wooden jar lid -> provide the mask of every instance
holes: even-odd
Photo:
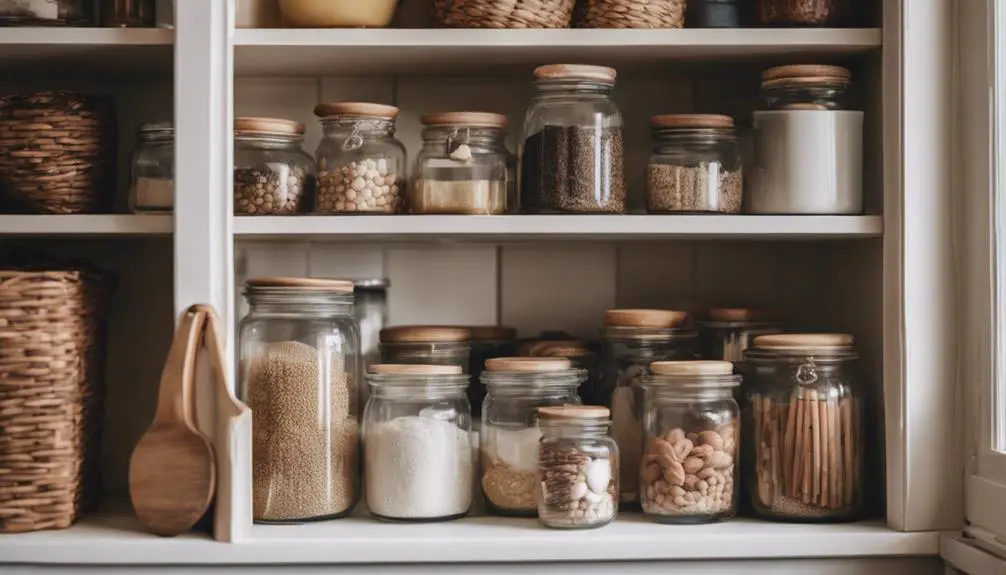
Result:
[[[657,115],[650,118],[650,129],[684,128],[705,128],[732,129],[734,126],[734,121],[732,117],[726,115],[712,114],[666,114],[664,115]]]
[[[720,322],[761,322],[778,321],[780,314],[778,310],[764,309],[734,308],[710,308],[708,315],[711,321]]]
[[[389,120],[394,120],[397,116],[399,112],[399,108],[389,105],[373,103],[359,102],[330,102],[317,105],[314,109],[314,114],[320,118],[340,116],[366,117]]]
[[[609,67],[588,65],[568,64],[553,64],[541,66],[535,69],[534,74],[536,79],[569,79],[574,80],[578,79],[595,81],[614,84],[617,74],[615,69]]]
[[[695,360],[693,361],[665,361],[655,362],[650,364],[650,370],[657,375],[686,376],[713,375],[731,375],[733,372],[733,366],[732,362],[711,360]]]
[[[559,419],[607,419],[610,415],[610,411],[607,407],[595,406],[571,405],[560,405],[556,406],[547,406],[537,408],[539,417],[550,420]]]
[[[462,374],[462,367],[455,365],[404,364],[375,364],[368,367],[368,371],[372,374],[389,375],[458,375]]]
[[[250,117],[239,117],[234,120],[234,130],[238,132],[268,134],[297,135],[303,135],[305,130],[304,124],[296,121],[272,118]]]
[[[506,128],[508,121],[508,117],[500,114],[485,112],[444,112],[440,113],[432,113],[423,115],[420,120],[424,126],[453,125],[460,125],[476,127],[501,128]]]
[[[673,328],[679,326],[687,320],[688,316],[687,312],[668,310],[642,309],[614,309],[605,311],[605,326],[613,327]]]
[[[753,347],[758,349],[775,350],[807,350],[818,349],[823,350],[846,349],[852,346],[854,342],[853,336],[848,334],[834,334],[819,333],[815,334],[776,334],[757,336],[753,342]]]
[[[473,341],[503,341],[516,340],[517,332],[516,328],[505,326],[469,326],[470,338]]]
[[[550,372],[567,371],[573,368],[570,359],[557,358],[505,357],[488,359],[485,364],[485,371],[492,372]]]
[[[471,337],[471,332],[468,328],[459,326],[397,326],[382,329],[379,336],[382,343],[419,343],[423,342],[456,343],[468,341]]]
[[[564,357],[568,358],[581,357],[592,354],[592,352],[585,342],[577,340],[541,340],[537,341],[529,342],[521,347],[520,352],[521,355],[531,357]]]
[[[767,69],[762,75],[762,79],[763,83],[782,79],[805,78],[830,78],[846,82],[850,81],[852,76],[850,71],[844,67],[825,65],[785,65]]]
[[[332,279],[306,278],[271,277],[256,278],[248,279],[245,284],[247,287],[260,288],[276,287],[277,288],[289,288],[304,289],[320,291],[332,291],[350,293],[354,291],[354,286],[353,281]]]

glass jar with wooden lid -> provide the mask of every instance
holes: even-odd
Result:
[[[174,203],[174,155],[175,133],[172,123],[168,122],[147,123],[140,127],[137,143],[132,154],[130,173],[129,206],[133,213],[169,213],[173,211]]]
[[[728,361],[733,363],[742,362],[744,358],[744,352],[758,335],[781,333],[783,325],[778,311],[768,309],[730,308],[711,308],[708,312],[706,319],[695,322],[699,336],[700,354],[703,359]]]
[[[771,26],[823,26],[838,27],[847,25],[851,16],[850,0],[758,0],[758,8],[759,20],[761,24]]]
[[[849,105],[848,99],[851,82],[851,72],[844,67],[825,65],[789,65],[770,68],[762,74],[762,93],[769,110],[845,110]]]
[[[313,159],[301,148],[304,136],[304,127],[302,123],[282,119],[241,117],[234,120],[234,215],[289,215],[309,211],[315,185],[315,169]]]
[[[380,331],[380,347],[381,363],[452,365],[460,366],[464,373],[468,373],[471,333],[470,328],[458,326],[415,326],[391,326]]]
[[[516,355],[528,357],[557,357],[569,359],[575,368],[587,370],[587,379],[581,384],[578,393],[586,405],[602,405],[607,403],[598,395],[597,383],[598,371],[597,362],[598,358],[597,347],[594,343],[583,340],[565,339],[552,340],[546,339],[526,342],[520,346]]]
[[[347,214],[358,213],[385,214],[403,213],[406,207],[407,157],[405,147],[395,136],[398,108],[389,105],[355,102],[332,102],[316,106],[314,113],[319,117],[323,130],[323,137],[317,149],[316,157],[319,173],[319,190],[314,212]]]

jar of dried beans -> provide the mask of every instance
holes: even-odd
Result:
[[[651,363],[652,375],[642,376],[645,399],[643,422],[645,433],[645,450],[640,463],[640,481],[639,486],[644,514],[660,523],[707,523],[730,517],[736,513],[738,500],[735,473],[738,457],[739,409],[732,390],[740,384],[740,376],[733,375],[731,362],[713,361],[673,361]]]
[[[592,213],[623,213],[626,208],[626,190],[623,161],[622,115],[610,96],[615,83],[616,71],[610,68],[580,65],[548,65],[535,69],[536,91],[525,120],[521,159],[521,195],[522,209],[527,212]]]
[[[647,172],[647,211],[651,213],[698,212],[735,214],[740,212],[742,203],[742,165],[733,120],[728,116],[705,114],[656,115],[650,119],[653,144]]]
[[[830,26],[835,27],[847,25],[851,14],[850,0],[758,0],[759,19],[762,24],[772,26]]]
[[[283,523],[326,519],[348,515],[358,498],[358,431],[357,384],[360,368],[360,346],[358,328],[353,313],[353,283],[348,281],[295,278],[265,278],[248,280],[244,292],[250,310],[239,326],[239,356],[238,395],[253,411],[252,464],[253,520],[264,523]]]
[[[382,363],[453,365],[460,367],[464,373],[468,372],[469,357],[471,349],[471,330],[465,327],[453,326],[395,326],[381,330],[379,348]]]
[[[480,480],[488,511],[502,515],[535,516],[537,512],[536,495],[540,489],[536,474],[538,459],[538,445],[542,435],[537,425],[539,407],[582,403],[576,391],[586,376],[586,371],[574,368],[567,358],[495,358],[487,361],[481,379],[487,389],[487,396],[482,407],[482,420],[480,432],[481,468]]]
[[[847,98],[851,80],[851,73],[848,69],[836,66],[820,65],[788,65],[771,68],[765,71],[762,76],[762,93],[769,110],[843,110],[847,108]]]
[[[407,159],[405,147],[395,136],[398,108],[381,104],[350,102],[334,102],[317,106],[314,112],[321,120],[324,136],[317,149],[316,156],[319,173],[319,186],[315,212],[329,214],[367,213],[388,214],[403,213],[405,209]]]
[[[314,160],[301,148],[304,134],[304,124],[288,120],[261,118],[236,118],[234,128],[234,215],[289,215],[308,211],[315,184]]]
[[[813,522],[851,521],[861,517],[863,494],[862,466],[863,462],[862,401],[851,367],[856,358],[852,336],[841,334],[778,334],[757,337],[745,354],[748,396],[745,418],[749,427],[745,439],[746,485],[755,514],[768,519]]]

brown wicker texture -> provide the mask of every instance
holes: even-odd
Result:
[[[66,528],[83,512],[95,508],[100,491],[100,453],[104,387],[105,325],[111,288],[105,276],[90,271],[76,269],[44,272],[0,270],[0,532],[18,532]]]
[[[63,214],[108,212],[114,200],[116,184],[117,130],[114,106],[110,98],[64,92],[41,92],[28,95],[11,95],[0,98],[0,213],[30,213]]]
[[[509,29],[532,28],[565,28],[570,27],[575,0],[433,0],[433,8],[434,20],[438,26],[453,28],[488,28]]]
[[[686,0],[580,0],[577,8],[575,26],[585,28],[683,28],[685,18]]]

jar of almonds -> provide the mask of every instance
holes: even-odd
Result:
[[[308,211],[315,184],[315,172],[314,161],[301,147],[304,135],[304,125],[298,122],[279,119],[245,117],[235,119],[234,131],[234,215],[289,215]]]

